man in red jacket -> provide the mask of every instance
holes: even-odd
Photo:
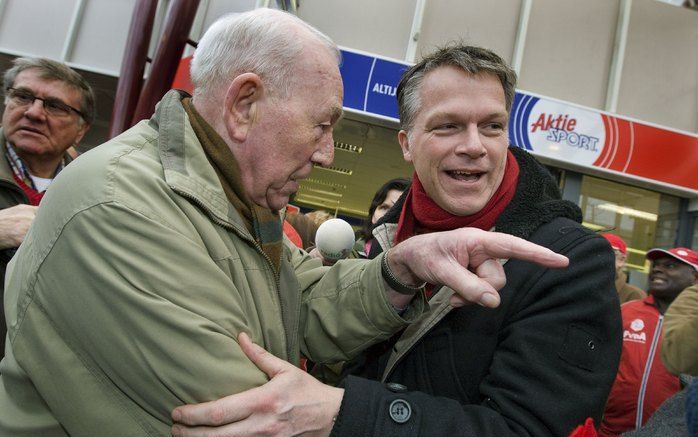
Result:
[[[698,252],[685,248],[679,247],[667,250],[659,249],[651,249],[646,256],[652,262],[649,277],[649,296],[642,300],[633,301],[623,304],[621,308],[623,324],[623,348],[618,373],[608,400],[599,433],[601,437],[616,436],[628,430],[636,429],[643,425],[659,406],[668,398],[680,390],[679,378],[669,373],[662,363],[660,356],[662,336],[663,315],[670,304],[684,289],[698,282]]]

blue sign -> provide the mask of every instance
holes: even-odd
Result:
[[[396,93],[399,80],[405,70],[409,68],[410,64],[389,60],[342,49],[342,62],[340,69],[344,86],[344,107],[399,120]]]

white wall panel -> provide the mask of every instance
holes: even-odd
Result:
[[[617,113],[661,125],[694,132],[698,132],[698,12],[653,0],[633,0],[619,92]],[[519,85],[521,89],[603,110],[607,91],[620,0],[533,0],[524,49]],[[301,0],[298,12],[300,17],[329,35],[340,45],[398,59],[405,58],[417,0]],[[511,62],[522,0],[427,0],[418,45],[418,53],[430,52],[435,47],[456,39],[490,48]],[[0,52],[60,58],[77,0],[3,0],[0,15]],[[118,73],[135,0],[85,0],[84,13],[68,63],[83,69],[113,75]],[[258,0],[201,0],[201,7],[190,37],[196,41],[209,25],[223,14],[254,9]],[[269,2],[275,8],[276,0]]]
[[[634,0],[632,9],[629,32],[618,104],[618,112],[625,115],[684,130],[698,132],[698,11],[693,11],[649,0]]]
[[[118,75],[122,59],[133,9],[137,0],[88,0],[85,7],[84,14],[76,39],[72,55],[67,61],[75,64],[88,66],[95,70],[100,70]]]
[[[427,2],[419,42],[418,54],[428,54],[436,47],[450,42],[461,41],[467,44],[481,46],[491,49],[504,58],[507,62],[511,62],[512,55],[518,24],[518,18],[521,5],[521,0],[491,0],[486,2],[479,0],[433,0]]]
[[[234,12],[244,12],[255,8],[256,0],[209,0],[203,23],[198,34],[191,33],[194,40],[198,41],[208,27],[220,17],[226,14]],[[200,4],[204,4],[203,0]]]
[[[332,0],[302,0],[299,7],[298,16],[333,38],[336,43],[340,45],[402,60],[405,56],[415,8],[416,0],[356,0],[352,1]]]
[[[75,5],[76,0],[6,0],[2,16],[0,18],[0,51],[48,57],[56,59],[60,58],[62,49]]]
[[[529,23],[519,83],[518,88],[599,109],[604,108],[618,13],[618,0],[534,0]]]

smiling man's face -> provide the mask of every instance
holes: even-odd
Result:
[[[467,216],[480,212],[497,190],[502,181],[506,164],[508,141],[507,128],[508,116],[502,84],[496,76],[488,74],[471,75],[453,66],[443,66],[426,74],[420,89],[420,107],[410,132],[400,131],[398,135],[405,160],[412,162],[421,183],[429,197],[442,208],[454,215]]]
[[[79,115],[72,112],[65,116],[55,116],[47,114],[43,107],[42,101],[36,99],[31,105],[19,106],[15,104],[11,100],[7,100],[2,119],[3,132],[6,139],[12,145],[19,156],[23,159],[45,159],[49,160],[61,157],[69,147],[78,143],[87,130],[88,125],[81,120]],[[27,69],[18,74],[12,86],[13,88],[29,92],[39,98],[52,98],[57,99],[81,111],[81,93],[61,81],[42,79],[36,69]]]
[[[692,266],[669,256],[655,258],[652,262],[649,275],[649,289],[651,294],[660,299],[672,300],[686,288],[696,283],[698,278],[698,274]]]

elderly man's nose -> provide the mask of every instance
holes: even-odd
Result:
[[[324,167],[326,167],[332,164],[334,156],[334,146],[333,137],[329,135],[329,140],[324,143],[314,154],[312,158],[312,162],[319,164]]]

